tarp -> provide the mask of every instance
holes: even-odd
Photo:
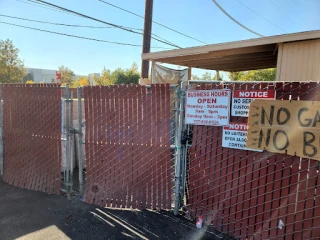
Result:
[[[157,83],[162,84],[166,83],[173,84],[178,84],[182,82],[186,82],[188,79],[188,69],[178,70],[168,68],[155,63],[152,66],[152,79],[151,79],[153,84]]]

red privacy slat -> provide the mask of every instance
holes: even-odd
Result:
[[[84,87],[86,126],[86,145],[87,169],[84,197],[85,202],[103,206],[122,208],[156,208],[169,209],[171,202],[170,149],[170,97],[168,85],[152,85],[150,90],[138,85],[116,85],[109,87]]]
[[[60,89],[59,85],[39,84],[32,85],[16,84],[1,85],[3,101],[3,124],[4,152],[4,172],[3,179],[10,184],[18,187],[45,192],[59,194],[61,186],[61,120],[61,102]]]
[[[187,217],[194,219],[201,215],[207,223],[212,224],[218,230],[236,239],[318,239],[320,235],[320,207],[319,168],[318,161],[280,154],[265,152],[263,153],[222,148],[222,127],[192,126],[192,145],[189,150],[188,189],[187,207],[188,207]],[[221,89],[223,86],[228,89],[255,89],[276,90],[277,99],[290,100],[319,100],[319,83],[299,83],[295,82],[285,83],[280,82],[274,83],[250,83],[240,82],[226,85],[210,84],[191,84],[189,89]],[[231,117],[231,122],[247,122],[247,118]],[[279,229],[279,223],[284,223],[283,229]]]

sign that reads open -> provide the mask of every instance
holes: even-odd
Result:
[[[249,115],[248,130],[246,147],[262,150],[264,149],[271,152],[284,153],[295,156],[320,160],[320,102],[306,101],[272,100],[274,101],[255,100],[250,104]]]
[[[246,144],[247,130],[248,126],[247,123],[239,123],[231,122],[230,121],[229,126],[224,126],[223,129],[222,147],[239,149],[244,150],[260,151],[262,150],[257,150],[246,148]]]
[[[232,102],[232,106],[231,115],[233,116],[248,117],[249,108],[249,104],[255,99],[275,99],[275,91],[269,90],[235,90],[233,91]]]
[[[230,90],[191,90],[186,92],[186,105],[185,120],[186,124],[201,125],[220,126],[229,125],[230,94]]]

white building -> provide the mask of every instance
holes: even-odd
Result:
[[[58,70],[39,69],[35,68],[27,68],[27,74],[24,79],[25,81],[30,80],[34,81],[36,83],[54,83],[55,81],[56,75],[56,71]]]
[[[35,83],[54,83],[56,80],[56,71],[59,71],[57,70],[39,69],[35,68],[27,68],[27,74],[24,78],[24,82],[31,80]],[[92,86],[94,83],[94,77],[100,77],[100,74],[98,73],[90,73],[88,76],[89,82]],[[80,77],[79,75],[75,75],[72,79],[72,80],[76,81]]]

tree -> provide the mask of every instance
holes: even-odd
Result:
[[[207,72],[206,72],[202,75],[201,80],[214,80],[211,75],[211,73]]]
[[[107,69],[104,66],[104,69],[103,69],[100,77],[98,77],[94,76],[94,81],[95,85],[99,85],[106,86],[113,85],[114,83],[112,79],[111,78],[111,71]]]
[[[111,78],[114,84],[138,84],[139,82],[140,74],[138,71],[138,65],[135,63],[133,63],[131,67],[132,68],[126,69],[118,68],[114,71],[111,74]]]
[[[192,80],[200,80],[200,77],[197,75],[192,74],[191,79]]]
[[[14,46],[11,40],[7,39],[8,40],[0,40],[0,82],[3,83],[21,83],[23,82],[23,78],[26,74],[26,71],[24,67],[23,61],[19,58],[18,53],[19,55],[19,50]]]
[[[84,76],[80,76],[77,80],[72,82],[70,86],[72,88],[82,87],[85,86],[89,85],[89,80],[88,78]]]
[[[72,79],[75,75],[73,71],[67,67],[66,67],[62,65],[62,66],[59,67],[59,71],[61,72],[61,82],[63,85],[67,84],[71,85],[73,81],[73,79]]]
[[[271,69],[253,70],[241,72],[235,72],[233,75],[233,79],[236,81],[275,81],[276,73],[276,69],[274,68],[269,68]],[[229,74],[231,80],[231,73],[230,75]]]

